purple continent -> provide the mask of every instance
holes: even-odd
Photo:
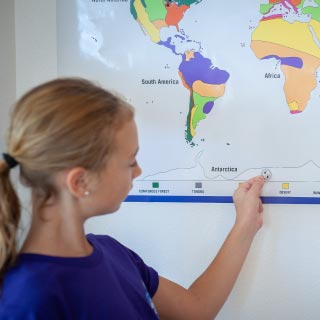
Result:
[[[301,69],[303,66],[303,61],[301,58],[297,57],[280,57],[276,55],[269,55],[262,58],[262,60],[267,59],[276,58],[274,59],[280,60],[281,64],[282,65],[286,65]]]
[[[166,41],[162,41],[162,40],[157,43],[158,45],[162,45],[168,48],[176,55],[180,55],[182,54],[178,54],[176,51],[175,45],[172,45],[171,42],[172,38],[170,36]]]
[[[203,112],[206,114],[209,114],[212,109],[214,105],[214,101],[210,101],[206,103],[203,108]]]
[[[179,67],[180,72],[182,73],[185,80],[189,87],[192,87],[193,82],[197,80],[201,80],[205,83],[212,84],[217,84],[217,85],[226,83],[229,78],[229,73],[216,67],[213,67],[211,60],[202,56],[199,52],[196,52],[193,58],[186,62],[186,57],[187,56],[183,55],[183,60]]]

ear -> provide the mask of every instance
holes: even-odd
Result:
[[[86,194],[88,191],[88,171],[82,167],[75,167],[70,170],[67,174],[66,181],[67,186],[69,190],[75,197],[79,198],[83,198]]]

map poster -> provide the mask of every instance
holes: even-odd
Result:
[[[238,184],[256,175],[264,175],[266,182],[262,195],[264,203],[320,203],[320,75],[318,70],[320,65],[320,0],[254,1],[246,0],[229,2],[205,0],[73,0],[67,1],[57,0],[58,48],[58,76],[79,76],[88,78],[117,93],[135,107],[139,134],[140,150],[137,159],[142,169],[142,175],[136,179],[127,201],[200,202],[231,202],[233,193]]]

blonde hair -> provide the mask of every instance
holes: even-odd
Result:
[[[84,79],[67,78],[50,81],[37,87],[28,92],[18,101],[13,110],[8,134],[7,151],[20,165],[20,177],[23,184],[31,188],[40,200],[42,206],[53,195],[58,193],[52,181],[53,175],[60,171],[77,166],[81,166],[88,170],[99,172],[104,166],[109,156],[115,147],[113,142],[115,133],[126,122],[133,118],[133,108],[117,96]],[[6,162],[0,160],[0,285],[7,270],[15,261],[17,253],[16,244],[16,237],[20,216],[20,206],[19,201],[10,181],[10,169]]]

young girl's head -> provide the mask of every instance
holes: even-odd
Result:
[[[105,166],[116,147],[114,142],[117,132],[128,122],[133,119],[134,112],[132,107],[122,100],[109,92],[83,79],[57,79],[36,87],[24,95],[17,103],[12,112],[8,135],[6,161],[0,159],[0,282],[6,269],[14,262],[16,255],[16,236],[20,215],[20,208],[19,201],[10,181],[10,168],[16,160],[20,168],[20,177],[23,184],[31,188],[33,194],[37,201],[38,208],[44,206],[48,200],[59,193],[53,179],[56,174],[65,170],[76,167],[81,167],[91,172],[99,173]]]

